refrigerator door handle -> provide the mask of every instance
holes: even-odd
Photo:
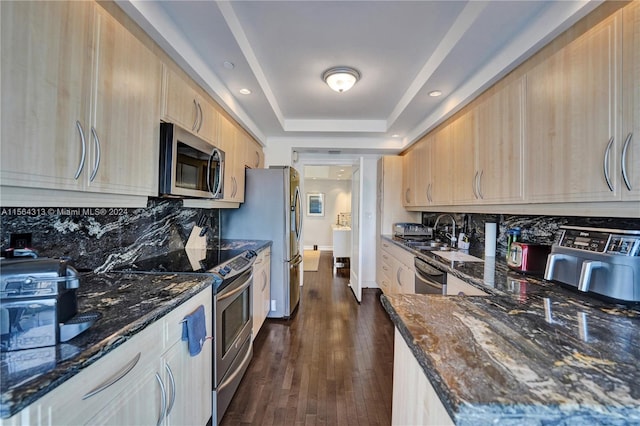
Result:
[[[299,243],[300,239],[302,226],[302,202],[299,187],[296,187],[294,206],[293,205],[294,213],[295,217],[296,215],[295,226],[296,239]]]
[[[294,258],[289,261],[289,262],[291,265],[292,266],[296,266],[302,263],[303,258],[298,252]]]

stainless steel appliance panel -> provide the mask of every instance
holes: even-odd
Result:
[[[446,272],[440,270],[416,257],[414,261],[415,271],[415,287],[414,289],[416,294],[433,294],[446,295],[446,290],[447,276]]]
[[[302,222],[302,208],[299,190],[299,174],[291,166],[265,169],[250,169],[246,170],[245,193],[245,202],[237,209],[221,210],[221,238],[272,240],[271,281],[271,298],[276,308],[270,310],[268,316],[272,318],[289,318],[299,303],[299,262],[302,258],[299,247]]]
[[[159,192],[161,196],[206,198],[221,199],[223,195],[224,167],[224,152],[184,129],[172,123],[161,123],[160,130],[160,149]]]

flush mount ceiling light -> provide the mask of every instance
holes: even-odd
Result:
[[[360,73],[356,70],[349,67],[341,66],[328,69],[323,73],[322,78],[331,89],[340,93],[347,91],[360,79]]]
[[[240,93],[244,95],[248,95],[252,93],[251,90],[250,90],[246,88],[243,88],[239,90],[239,94]]]
[[[429,96],[434,97],[438,97],[442,95],[442,92],[438,90],[434,90],[434,91],[429,92]]]

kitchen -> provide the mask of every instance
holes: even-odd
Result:
[[[11,19],[13,11],[3,2],[2,50],[14,60],[3,60],[2,191],[2,248],[10,246],[10,235],[32,232],[33,244],[44,255],[81,260],[80,268],[102,272],[163,247],[181,247],[202,214],[211,236],[225,234],[218,221],[218,209],[237,208],[244,202],[244,169],[276,165],[296,165],[306,157],[342,148],[341,158],[365,157],[362,169],[362,224],[364,247],[373,247],[379,234],[392,234],[391,226],[376,229],[379,156],[402,153],[399,183],[384,198],[399,194],[390,204],[412,212],[412,221],[431,222],[433,213],[468,214],[472,246],[483,247],[485,222],[498,222],[497,253],[506,251],[506,231],[524,222],[529,233],[524,237],[535,239],[541,234],[551,244],[559,227],[567,223],[612,229],[638,229],[638,147],[631,135],[638,135],[638,2],[622,8],[623,4],[554,4],[530,13],[541,20],[554,16],[555,31],[538,36],[537,44],[529,39],[529,48],[536,50],[593,10],[540,54],[521,64],[526,49],[511,51],[510,67],[477,77],[477,86],[463,85],[446,102],[432,101],[433,112],[397,139],[393,128],[378,140],[367,133],[360,142],[344,133],[333,139],[323,132],[306,140],[300,129],[304,120],[286,119],[279,124],[288,130],[273,136],[240,106],[245,98],[229,94],[185,37],[171,31],[177,24],[153,3],[89,3],[63,10],[36,8],[29,10],[50,44],[31,41],[36,28]],[[223,198],[216,201],[157,199],[159,120],[180,123],[226,153]],[[243,39],[235,23],[242,16],[262,31],[253,14],[269,13],[245,3],[215,5],[239,40]],[[441,8],[459,25],[484,12],[472,2]],[[378,286],[373,250],[362,250],[362,281],[365,286]],[[489,123],[497,117],[514,117],[483,127],[472,147],[441,147],[459,140],[479,123]],[[55,26],[70,19],[82,23],[73,44],[59,40],[63,31]],[[593,53],[594,73],[579,73],[585,64],[560,61],[566,45],[568,59]],[[598,99],[607,99],[606,108],[591,108],[595,101],[585,88],[594,85],[602,80]],[[4,96],[12,90],[22,94],[45,93],[45,102],[28,103],[29,97]],[[362,69],[361,79],[340,101],[366,87],[369,69]],[[546,103],[555,89],[566,102],[554,110]],[[545,80],[551,75],[572,75],[577,85]],[[522,142],[495,147],[486,140],[512,140],[514,134]],[[576,120],[575,115],[586,121],[553,128],[554,120]],[[69,215],[49,215],[49,208],[70,207]],[[327,119],[307,123],[310,129],[331,125]],[[123,97],[119,108],[102,108],[118,96]],[[527,141],[544,139],[545,134],[553,135],[542,148]],[[238,42],[246,58],[252,58],[250,44]],[[89,216],[72,214],[83,207],[97,209]],[[21,140],[20,150],[7,148],[7,140]],[[28,55],[22,54],[17,39],[29,44]],[[132,148],[129,139],[149,144],[142,149]],[[562,8],[576,7],[568,17],[557,13]],[[126,78],[130,67],[139,75],[146,78]],[[245,63],[241,56],[228,62],[231,66]],[[97,141],[124,140],[114,147]],[[55,62],[39,68],[36,58]],[[197,21],[199,9],[195,6],[189,18]],[[317,75],[318,87],[332,94]],[[113,56],[113,51],[127,52],[128,57]],[[247,69],[261,65],[247,59]],[[410,221],[383,217],[389,223]],[[179,111],[179,96],[187,96]],[[50,111],[55,98],[61,106]],[[69,120],[69,129],[56,125]],[[70,178],[59,171],[72,169]],[[390,167],[383,174],[399,174]],[[69,144],[81,138],[89,143]],[[457,97],[457,108],[448,104]],[[595,125],[604,114],[604,125]],[[583,140],[594,146],[585,150]],[[336,129],[349,125],[338,121]],[[86,158],[85,169],[77,161]],[[564,110],[581,111],[573,116]],[[112,75],[125,79],[113,82]],[[114,157],[128,161],[108,161]]]

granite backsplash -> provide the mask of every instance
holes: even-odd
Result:
[[[151,197],[146,208],[18,208],[2,207],[0,219],[0,244],[3,250],[10,247],[11,235],[31,233],[31,247],[42,257],[68,257],[76,268],[91,269],[99,272],[124,264],[135,258],[148,257],[165,252],[183,248],[194,226],[203,214],[206,218],[208,246],[215,246],[220,239],[219,218],[219,209],[205,209],[185,208],[181,200],[155,199]]]
[[[541,244],[552,245],[560,237],[559,228],[564,225],[619,229],[640,229],[640,219],[634,218],[605,218],[541,216],[507,215],[467,214],[453,213],[456,223],[456,234],[464,231],[470,238],[471,248],[481,252],[484,246],[484,232],[486,222],[497,222],[497,233],[496,256],[506,256],[507,238],[507,230],[518,226],[521,230],[521,241]],[[426,213],[422,213],[422,224],[433,226],[436,219],[440,213]],[[442,218],[439,225],[450,225],[450,219]]]

